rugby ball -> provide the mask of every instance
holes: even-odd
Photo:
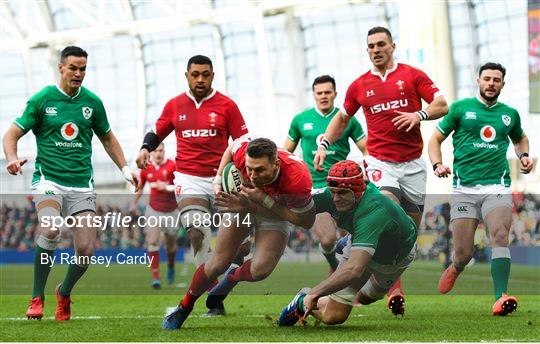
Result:
[[[222,187],[223,191],[230,194],[233,190],[239,192],[243,183],[243,179],[240,172],[234,164],[235,163],[231,162],[226,165],[223,171],[222,178]]]

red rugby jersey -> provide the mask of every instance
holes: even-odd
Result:
[[[161,115],[155,123],[154,131],[161,142],[171,131],[175,130],[177,143],[176,167],[179,172],[195,176],[204,177],[214,176],[216,172],[223,154],[228,145],[229,136],[236,139],[248,133],[245,122],[237,106],[232,99],[214,90],[198,104],[190,92],[186,92],[170,100],[165,106]]]
[[[346,115],[353,116],[362,106],[366,121],[368,134],[367,139],[367,147],[369,154],[378,159],[393,162],[404,162],[419,158],[422,154],[423,142],[419,124],[408,132],[403,129],[399,131],[391,121],[398,115],[394,111],[413,112],[421,110],[422,106],[422,99],[428,103],[441,94],[438,88],[428,76],[422,71],[406,64],[396,63],[393,69],[387,71],[384,77],[378,72],[371,70],[357,78],[349,87],[346,94],[343,108]]]
[[[169,185],[173,184],[174,177],[173,173],[177,169],[175,164],[172,160],[168,159],[159,166],[153,163],[147,165],[146,168],[140,171],[140,181],[144,187],[147,182],[151,184],[150,187],[149,206],[153,209],[160,212],[170,212],[176,209],[177,205],[174,192],[163,191],[159,191],[154,187],[152,187],[152,183],[160,181]]]
[[[311,175],[307,166],[299,157],[283,149],[278,149],[278,157],[281,161],[279,173],[277,177],[272,183],[262,187],[263,191],[275,199],[279,204],[297,212],[303,212],[308,210],[314,205],[311,197],[312,181]],[[241,172],[245,180],[249,180],[245,165],[246,161],[245,156],[249,141],[247,140],[238,140],[233,143],[233,161],[235,165]]]

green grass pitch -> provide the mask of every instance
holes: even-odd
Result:
[[[347,322],[336,326],[317,325],[312,317],[306,327],[278,328],[275,322],[281,310],[301,287],[314,285],[326,275],[327,269],[324,263],[280,263],[274,273],[266,281],[240,284],[226,301],[227,317],[204,318],[204,295],[180,331],[162,331],[160,327],[166,308],[177,304],[191,276],[192,270],[191,264],[177,266],[177,282],[171,286],[164,284],[163,289],[156,291],[150,289],[149,271],[144,266],[126,266],[116,265],[109,267],[93,266],[76,287],[72,296],[72,321],[60,323],[53,321],[55,302],[53,288],[64,277],[66,266],[55,266],[48,279],[45,317],[42,321],[26,320],[24,316],[32,287],[32,267],[28,265],[14,265],[0,266],[0,338],[4,341],[42,341],[53,342],[80,341],[89,342],[108,341],[255,342],[265,341],[269,342],[420,341],[540,341],[540,268],[512,265],[510,292],[519,299],[518,311],[506,317],[495,317],[490,314],[493,300],[489,265],[479,264],[467,269],[449,295],[440,295],[436,292],[437,282],[442,270],[439,263],[416,261],[404,275],[403,285],[407,294],[406,311],[404,318],[394,318],[386,308],[384,300],[368,306],[355,308]]]

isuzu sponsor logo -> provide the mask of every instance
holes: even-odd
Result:
[[[390,110],[395,109],[399,109],[407,106],[408,104],[408,100],[406,99],[398,99],[400,100],[395,100],[384,103],[378,104],[370,107],[371,112],[372,114],[376,114],[381,112]]]
[[[182,137],[184,138],[197,137],[212,137],[217,136],[217,129],[198,129],[196,130],[183,130],[182,133]]]

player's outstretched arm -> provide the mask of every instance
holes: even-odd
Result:
[[[326,157],[326,151],[331,144],[338,140],[348,126],[351,117],[340,111],[332,118],[326,130],[322,140],[319,144],[318,149],[313,162],[315,170],[324,171],[323,164]]]
[[[529,156],[529,141],[528,137],[524,134],[518,142],[514,142],[514,146],[516,154],[517,155],[521,165],[520,170],[522,174],[528,174],[532,169],[534,164],[533,160]]]
[[[12,124],[4,135],[3,142],[5,156],[8,163],[6,168],[9,173],[13,175],[23,174],[22,167],[27,161],[27,159],[19,159],[17,155],[17,145],[18,141],[25,133],[16,125]]]
[[[428,148],[428,152],[431,163],[433,167],[434,173],[437,177],[441,178],[445,178],[449,176],[451,172],[450,168],[442,163],[442,157],[441,146],[442,142],[447,138],[442,134],[436,129],[435,129],[433,134],[429,141]]]
[[[117,139],[113,133],[110,131],[104,135],[98,137],[102,143],[105,150],[119,169],[122,171],[124,178],[134,186],[136,192],[142,187],[139,185],[138,178],[130,169],[127,165],[123,151]]]

